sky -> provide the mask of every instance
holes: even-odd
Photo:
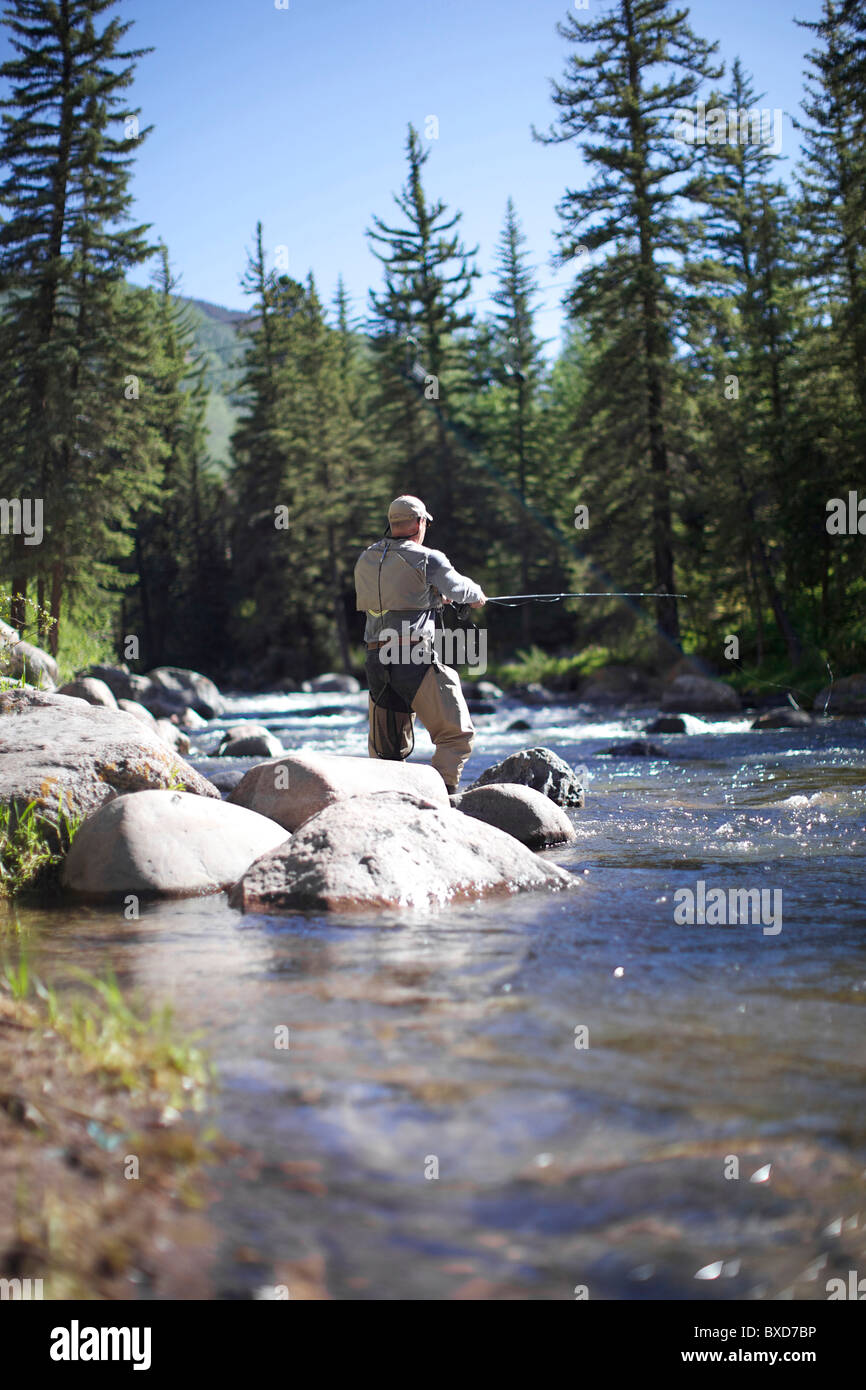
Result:
[[[285,257],[287,272],[302,280],[312,269],[322,297],[329,302],[342,273],[356,315],[366,314],[368,287],[380,285],[381,272],[364,235],[374,213],[392,221],[393,199],[405,179],[405,138],[410,120],[424,136],[431,115],[438,119],[438,137],[423,141],[431,152],[424,174],[427,193],[464,214],[460,229],[467,247],[480,246],[473,304],[482,315],[492,309],[493,270],[507,197],[514,199],[542,291],[538,330],[554,346],[562,327],[561,297],[574,269],[554,269],[556,205],[567,186],[578,186],[587,176],[575,147],[534,142],[530,127],[546,128],[554,116],[549,80],[562,76],[567,47],[555,26],[570,10],[566,0],[281,0],[122,0],[118,13],[135,21],[128,42],[155,50],[140,60],[129,101],[155,129],[142,145],[133,175],[134,215],[166,242],[183,294],[235,308],[249,307],[239,284],[259,219],[270,262]],[[804,58],[812,39],[793,19],[817,19],[821,0],[696,0],[690,7],[692,28],[705,39],[719,40],[722,61],[740,55],[766,108],[782,108],[786,174],[797,159],[797,137],[788,117],[800,107]],[[581,20],[601,13],[608,0],[589,0]],[[0,40],[0,58],[8,56],[8,43]]]

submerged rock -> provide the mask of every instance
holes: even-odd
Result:
[[[514,721],[507,726],[507,732],[518,731],[529,731],[532,726],[527,720],[521,718]]]
[[[448,796],[443,779],[429,766],[331,754],[298,752],[288,754],[250,769],[229,798],[231,802],[247,807],[273,819],[293,832],[305,821],[338,799],[361,796],[372,792],[399,791],[412,793],[448,807]]]
[[[676,714],[666,716],[660,716],[646,726],[645,733],[666,733],[683,734],[687,732],[687,728],[684,719]]]
[[[658,746],[646,740],[631,740],[612,745],[600,752],[599,756],[624,757],[630,758],[637,757],[649,757],[661,759],[668,759],[670,755]]]
[[[0,802],[22,808],[34,800],[46,818],[56,818],[61,794],[65,811],[85,815],[125,792],[167,788],[178,783],[183,790],[216,799],[218,791],[130,713],[93,706],[73,697],[38,691],[11,690],[0,694]]]
[[[754,721],[751,726],[752,730],[763,729],[779,729],[805,727],[811,726],[814,721],[810,715],[805,711],[788,706],[779,706],[761,713]]]
[[[662,711],[688,713],[740,712],[741,700],[736,691],[722,681],[691,674],[679,674],[664,691],[661,702]]]
[[[433,909],[452,902],[543,888],[561,890],[576,886],[576,881],[567,871],[539,859],[505,832],[420,796],[392,791],[346,798],[330,805],[306,822],[289,842],[270,852],[250,867],[229,895],[231,905],[249,913],[310,908],[345,911],[386,908]]]
[[[86,818],[75,837],[62,869],[62,885],[73,894],[95,898],[132,894],[170,896],[188,896],[217,892],[233,884],[253,862],[286,840],[286,829],[251,811],[221,801],[169,790],[157,790],[119,796]]]
[[[551,750],[543,747],[537,747],[512,754],[485,771],[473,784],[470,790],[496,783],[512,783],[531,787],[548,797],[558,805],[580,807],[584,805],[585,791],[574,771],[567,763]]]
[[[565,812],[551,799],[533,788],[518,784],[494,783],[487,786],[476,787],[451,798],[452,807],[476,819],[501,829],[531,849],[537,850],[558,845],[573,843],[577,838],[575,830]]]

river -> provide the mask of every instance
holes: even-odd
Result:
[[[115,972],[147,1004],[171,1000],[181,1026],[200,1030],[221,1078],[208,1116],[238,1148],[213,1169],[208,1216],[219,1252],[208,1274],[216,1298],[329,1296],[342,1299],[825,1299],[827,1280],[866,1266],[863,1003],[866,996],[866,720],[837,718],[806,729],[752,733],[748,719],[687,719],[687,735],[651,736],[669,759],[600,757],[610,743],[637,736],[654,709],[613,716],[577,706],[528,710],[513,706],[476,719],[479,733],[465,783],[511,750],[545,744],[590,773],[586,809],[571,812],[579,840],[549,856],[582,880],[574,895],[523,895],[429,915],[243,917],[219,897],[144,906],[136,923],[112,908],[15,909],[27,933],[31,970],[61,985],[73,966]],[[212,752],[224,726],[246,716],[268,724],[288,747],[366,754],[365,696],[279,695],[231,699],[229,716],[208,726],[199,743]],[[737,925],[677,922],[676,903],[720,889],[766,889],[762,902],[781,913]],[[419,729],[415,759],[429,759],[430,744]],[[192,756],[203,772],[230,763]],[[506,731],[522,715],[530,732]]]

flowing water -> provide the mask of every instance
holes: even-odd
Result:
[[[863,1002],[866,997],[866,720],[829,720],[805,730],[751,732],[746,717],[724,722],[687,717],[687,735],[651,737],[669,759],[600,757],[613,740],[636,737],[652,710],[617,718],[574,706],[527,710],[513,706],[482,718],[466,782],[511,750],[544,743],[590,773],[586,809],[572,812],[578,843],[549,856],[581,880],[573,895],[521,895],[436,914],[241,916],[219,897],[145,906],[137,923],[106,907],[22,912],[32,970],[61,983],[72,966],[114,971],[148,1003],[172,1000],[181,1025],[201,1029],[221,1078],[210,1117],[238,1148],[214,1170],[209,1212],[219,1253],[210,1275],[214,1297],[266,1297],[280,1285],[293,1297],[382,1298],[827,1298],[827,1280],[866,1270]],[[287,746],[365,755],[364,697],[283,695],[231,700],[231,715],[200,736],[202,749],[215,750],[221,727],[247,715],[270,725]],[[764,889],[762,918],[731,925],[678,922],[687,889],[697,898],[723,889]],[[415,758],[429,759],[430,745],[420,729]],[[192,758],[205,773],[230,761]],[[521,715],[531,732],[505,731]],[[287,1027],[289,1048],[274,1046]]]

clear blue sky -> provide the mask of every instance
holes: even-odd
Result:
[[[540,331],[555,339],[561,323],[560,298],[571,272],[551,270],[556,203],[566,186],[583,177],[574,148],[540,145],[531,139],[530,126],[546,127],[553,115],[549,78],[561,76],[566,46],[554,28],[569,9],[565,0],[289,0],[290,9],[276,9],[275,0],[125,0],[120,13],[135,20],[131,40],[156,51],[140,60],[133,103],[156,128],[141,149],[134,177],[137,216],[166,241],[184,293],[232,307],[247,307],[239,283],[257,219],[263,221],[267,248],[288,247],[290,273],[302,279],[312,268],[324,299],[330,300],[341,271],[357,312],[365,312],[367,290],[381,275],[363,234],[374,212],[389,218],[405,173],[404,142],[409,120],[423,132],[426,116],[438,116],[440,133],[427,166],[427,192],[462,210],[465,242],[480,245],[476,302],[482,313],[489,305],[491,270],[507,197],[513,195],[544,290]],[[703,38],[718,39],[723,61],[740,54],[767,106],[796,113],[802,92],[803,57],[812,37],[792,20],[817,18],[821,0],[694,0],[691,25]],[[785,118],[783,153],[796,156],[796,134]],[[602,11],[604,0],[591,0],[581,19]]]

